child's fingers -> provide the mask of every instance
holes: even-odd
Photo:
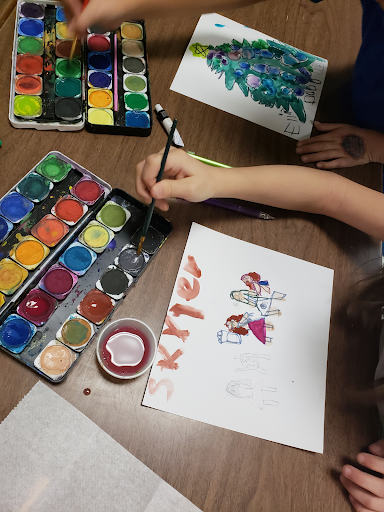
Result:
[[[335,130],[339,128],[347,127],[349,125],[337,123],[322,123],[318,121],[316,121],[315,120],[314,125],[319,131],[330,131]]]
[[[190,179],[184,178],[185,179],[169,180],[163,180],[152,187],[151,192],[156,199],[177,198],[193,201],[193,191],[191,188]]]
[[[348,157],[344,157],[328,161],[320,161],[315,164],[317,168],[326,170],[333,169],[350,167],[354,165],[356,165],[356,163],[352,163],[351,159],[347,158]]]
[[[317,153],[321,151],[333,150],[341,146],[336,142],[327,140],[329,141],[311,141],[313,142],[304,146],[298,146],[296,149],[296,153],[298,154]]]
[[[319,161],[323,161],[336,159],[341,157],[344,156],[344,151],[340,148],[338,149],[333,149],[325,151],[321,151],[316,153],[308,154],[302,156],[301,159],[303,163],[310,163]]]
[[[384,474],[384,460],[382,457],[365,453],[360,453],[357,457],[358,462],[362,465],[370,469],[379,473]],[[383,491],[384,489],[384,479],[383,481]],[[384,496],[384,491],[383,493],[383,498]]]
[[[360,488],[365,492],[367,492],[376,498],[380,499],[382,502],[382,508],[379,510],[384,510],[384,483],[382,479],[367,473],[349,465],[345,465],[342,470],[342,475],[350,482],[354,485]],[[365,504],[355,494],[351,493],[354,496],[362,503]],[[347,488],[347,487],[343,481],[343,485]]]
[[[384,439],[382,439],[370,445],[369,448],[370,452],[375,455],[380,457],[384,457]]]
[[[349,495],[349,497],[350,501],[356,512],[371,512],[373,511],[369,509],[364,506],[360,503],[351,495]]]
[[[145,202],[150,203],[152,199],[149,190],[144,182],[143,183],[142,177],[142,173],[144,166],[145,161],[143,160],[136,165],[136,190],[140,197],[144,199]]]
[[[380,511],[384,510],[384,499],[378,497],[374,495],[370,492],[364,489],[357,485],[342,474],[340,476],[340,480],[343,485],[349,493],[349,494],[370,511]]]
[[[325,134],[318,135],[305,140],[299,141],[297,143],[297,149],[303,147],[313,144],[313,143],[326,142],[334,141],[341,142],[343,137],[341,136],[335,137],[335,134],[327,133],[323,133]]]

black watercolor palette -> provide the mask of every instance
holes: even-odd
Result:
[[[9,230],[0,246],[0,287],[4,293],[0,294],[0,348],[52,382],[62,382],[98,331],[111,316],[166,240],[172,229],[171,223],[157,213],[153,215],[144,250],[140,256],[136,255],[137,242],[148,208],[121,189],[113,189],[102,180],[60,153],[52,151],[41,161],[10,191],[0,201],[0,214],[4,210],[6,215],[15,211],[8,205],[16,199],[27,199],[17,192],[26,179],[52,169],[53,159],[65,163],[58,181],[52,181],[48,196],[33,205],[27,216],[14,224],[0,215],[0,220],[5,231]],[[82,215],[77,222],[63,221],[64,214],[58,206],[64,200],[69,200],[75,216],[78,207],[82,207]],[[52,228],[50,233],[52,241],[51,248],[41,242],[47,235],[44,227],[49,224]],[[9,282],[15,267],[22,275],[15,287]],[[66,226],[59,240],[55,238],[57,233],[55,222]],[[92,187],[100,186],[101,193],[95,193]],[[44,252],[36,257],[36,248]],[[55,211],[60,212],[61,218],[54,216]],[[71,211],[67,205],[63,212]],[[4,272],[3,264],[9,266]]]
[[[54,129],[65,131],[81,130],[85,125],[89,132],[144,136],[150,136],[153,121],[146,49],[146,35],[144,21],[124,22],[117,31],[100,34],[89,33],[84,43],[77,42],[73,60],[69,62],[72,41],[67,31],[67,25],[63,9],[58,2],[37,0],[31,1],[18,0],[13,49],[9,118],[12,125],[17,128]]]

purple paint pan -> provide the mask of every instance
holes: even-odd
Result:
[[[52,266],[48,272],[43,276],[38,285],[40,289],[46,292],[52,296],[59,300],[63,300],[71,291],[78,281],[78,277],[67,269],[60,265],[56,264],[57,265]]]

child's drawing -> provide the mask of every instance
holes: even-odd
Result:
[[[260,366],[260,360],[268,360],[270,359],[268,355],[260,354],[244,353],[234,357],[234,359],[239,359],[242,366],[241,368],[236,368],[236,371],[241,371],[256,370],[264,375],[266,372],[266,368]]]
[[[177,292],[180,297],[188,301],[195,299],[198,295],[200,291],[200,285],[198,280],[194,276],[193,281],[193,287],[190,283],[185,277],[179,277],[177,281]]]
[[[264,405],[277,406],[279,402],[272,400],[264,400],[264,393],[276,392],[278,390],[276,388],[268,387],[263,386],[263,381],[258,382],[254,387],[251,381],[252,380],[244,379],[242,380],[232,381],[227,384],[226,390],[227,392],[237,398],[246,399],[251,399],[255,400],[257,405],[259,409],[263,410]]]
[[[217,339],[220,344],[226,343],[235,344],[241,344],[242,342],[242,338],[239,334],[227,331],[221,330],[217,332]]]
[[[171,335],[180,338],[184,343],[190,334],[188,330],[184,330],[180,329],[174,320],[168,315],[167,314],[165,321],[167,328],[163,331],[162,335]]]
[[[323,59],[217,14],[206,14],[201,17],[187,48],[171,89],[232,114],[296,139],[301,140],[310,136],[327,69],[327,61]]]
[[[242,274],[241,279],[246,286],[251,290],[255,291],[259,296],[263,292],[270,294],[270,289],[269,284],[267,280],[262,281],[260,275],[255,272],[250,272],[243,275]]]
[[[262,316],[269,316],[274,315],[281,316],[281,311],[277,308],[272,306],[274,300],[285,301],[286,294],[274,291],[270,297],[262,297],[258,295],[258,293],[252,290],[239,290],[237,291],[233,291],[230,293],[230,297],[235,300],[246,304],[252,307],[256,307]]]
[[[175,370],[179,368],[179,364],[175,361],[184,353],[181,349],[177,349],[171,356],[165,346],[159,343],[158,347],[158,351],[163,357],[157,364],[162,370],[166,369]]]
[[[264,344],[272,342],[272,338],[267,336],[267,330],[270,331],[274,330],[273,324],[266,322],[264,318],[252,320],[252,313],[244,313],[246,314],[233,315],[226,319],[225,325],[229,331],[233,332],[240,335],[248,335],[249,330],[253,333],[256,338]]]
[[[194,277],[199,278],[201,277],[201,271],[197,265],[194,256],[188,255],[187,259],[188,259],[187,263],[183,267],[185,271],[186,271],[193,275]]]
[[[167,403],[170,399],[174,391],[174,386],[171,380],[166,378],[160,380],[157,384],[155,379],[151,378],[150,377],[148,384],[148,391],[150,395],[152,395],[157,394],[159,390],[162,386],[166,388],[167,399]]]
[[[178,316],[183,315],[189,316],[193,318],[204,319],[205,317],[204,312],[191,306],[179,304],[177,303],[171,307],[169,311],[176,317],[180,317]]]

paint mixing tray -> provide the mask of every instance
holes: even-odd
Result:
[[[14,197],[14,191],[22,181],[33,184],[33,179],[25,181],[28,176],[44,175],[50,182],[48,196],[39,202],[32,203],[33,207],[18,223],[12,223],[5,218],[0,227],[5,233],[0,252],[0,325],[12,315],[13,322],[22,322],[20,333],[22,339],[12,340],[13,345],[8,347],[6,341],[0,339],[0,348],[52,382],[62,382],[99,331],[105,324],[145,270],[168,237],[172,229],[170,222],[157,213],[153,215],[141,256],[136,255],[137,245],[148,207],[120,189],[111,189],[110,185],[58,152],[51,152],[41,161],[0,200],[0,205],[5,199]],[[51,212],[57,212],[63,197],[73,196],[78,201],[87,201],[87,211],[73,224],[64,223]],[[66,214],[77,216],[76,210],[71,213],[72,201]],[[54,369],[47,367],[50,361],[57,361]],[[67,341],[72,339],[72,333],[76,333],[76,338],[72,344]],[[45,196],[39,188],[35,195]],[[14,346],[23,348],[18,352],[14,350]],[[17,251],[23,241],[23,251]],[[61,359],[64,366],[60,368]],[[6,208],[4,214],[9,215]],[[26,328],[30,323],[31,329]]]

